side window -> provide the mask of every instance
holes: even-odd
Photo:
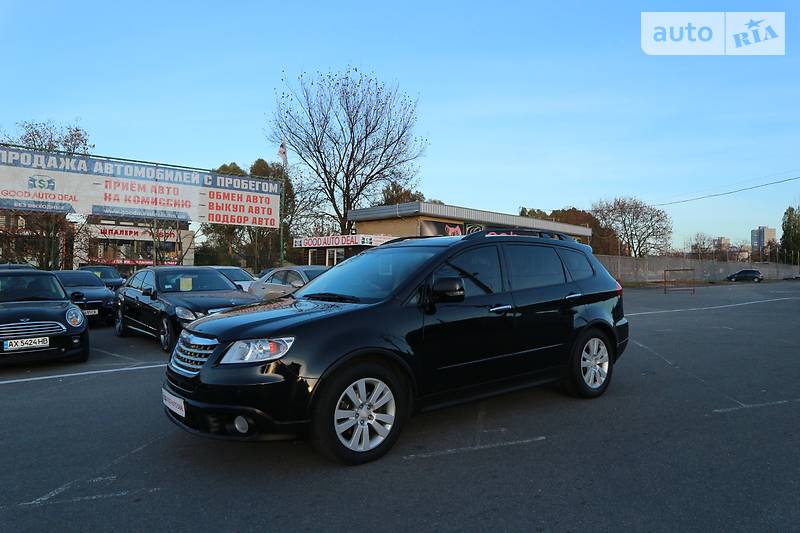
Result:
[[[286,285],[286,277],[287,271],[278,271],[272,275],[268,281],[270,283],[282,285]]]
[[[142,290],[149,288],[154,290],[154,275],[152,271],[146,272],[141,285]]]
[[[594,271],[589,261],[583,253],[577,251],[565,249],[561,249],[559,252],[568,270],[572,276],[573,280],[577,281],[589,278],[594,275]]]
[[[523,245],[506,245],[506,255],[509,265],[511,286],[513,290],[519,290],[563,284],[566,282],[562,262],[554,249],[548,246]]]
[[[299,282],[304,284],[304,282],[302,278],[297,272],[293,271],[289,270],[291,271],[286,271],[286,284],[290,285],[295,282]]]
[[[438,268],[434,275],[434,279],[445,277],[460,277],[464,280],[465,292],[465,298],[501,292],[503,291],[501,268],[497,248],[493,246],[486,246],[467,251],[447,260],[443,265]]]
[[[137,272],[131,280],[129,286],[134,289],[141,289],[142,284],[144,277],[145,272]]]

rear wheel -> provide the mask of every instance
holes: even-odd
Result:
[[[761,278],[756,277],[752,280],[756,283],[760,283],[762,281]]]
[[[115,333],[117,337],[125,337],[129,335],[130,331],[126,325],[122,309],[120,308],[116,311],[116,316],[114,322]]]
[[[350,465],[362,464],[379,458],[389,451],[399,436],[408,408],[408,395],[404,380],[389,367],[373,362],[364,362],[342,369],[332,376],[320,392],[312,414],[311,433],[312,441],[317,450],[331,459]]]
[[[565,381],[566,389],[573,395],[585,398],[594,398],[603,394],[609,385],[613,372],[613,353],[610,342],[606,334],[597,329],[590,329],[581,335],[576,343],[574,344],[570,360],[569,373]]]

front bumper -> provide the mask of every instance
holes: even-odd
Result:
[[[293,437],[304,432],[308,424],[307,407],[310,394],[309,383],[299,378],[275,374],[262,375],[254,380],[243,380],[241,373],[238,378],[223,379],[229,383],[206,384],[199,378],[204,372],[190,379],[169,369],[162,389],[183,401],[185,416],[181,416],[165,407],[166,415],[181,428],[195,434],[216,438],[236,440],[270,440]],[[242,415],[248,422],[249,430],[245,433],[238,432],[234,426],[234,418]],[[223,374],[239,370],[243,373],[251,373],[254,367],[216,372]]]
[[[0,365],[9,365],[41,361],[63,359],[82,356],[89,348],[89,336],[88,331],[85,326],[82,331],[67,333],[59,335],[49,336],[50,344],[47,348],[37,349],[14,350],[4,351],[2,341],[0,341]]]

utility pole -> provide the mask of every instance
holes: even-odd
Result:
[[[286,184],[286,179],[288,176],[288,159],[287,157],[285,141],[282,141],[278,151],[278,154],[282,161],[283,165],[283,174],[281,178],[281,186],[279,206],[279,216],[278,220],[279,224],[279,264],[282,268],[284,264],[284,226],[283,222],[284,214],[284,200]]]

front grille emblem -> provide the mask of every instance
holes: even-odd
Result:
[[[25,317],[19,319],[20,322],[29,322],[31,318]]]

